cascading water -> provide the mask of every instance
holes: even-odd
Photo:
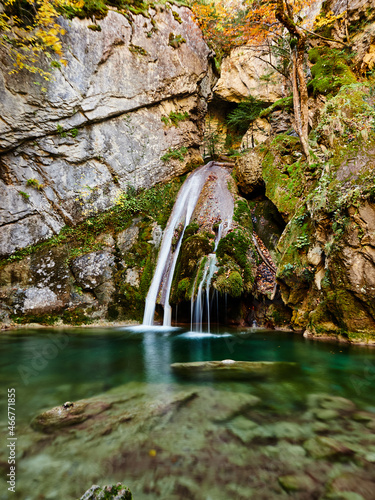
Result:
[[[217,264],[216,252],[219,242],[223,235],[227,233],[231,225],[232,220],[229,216],[226,221],[220,223],[215,241],[214,252],[208,255],[202,278],[198,286],[197,296],[194,302],[195,286],[194,287],[191,302],[191,330],[193,331],[202,332],[202,327],[204,310],[203,291],[205,286],[206,296],[207,332],[210,333],[210,321],[211,317],[210,296],[211,283],[213,275],[217,269],[216,262]]]
[[[175,268],[185,229],[189,223],[204,184],[210,172],[213,162],[209,162],[208,164],[194,171],[185,181],[180,191],[169,220],[163,237],[155,271],[147,296],[143,321],[143,325],[153,326],[154,319],[155,307],[160,292],[164,301],[164,316],[163,325],[167,326],[171,326],[171,308],[169,302],[169,297]],[[182,223],[183,228],[179,238],[179,241],[174,253],[172,251],[172,243],[176,228]]]

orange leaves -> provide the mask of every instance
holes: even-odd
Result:
[[[204,4],[197,3],[193,4],[193,9],[196,19],[204,34],[207,41],[213,45],[215,50],[223,52],[224,54],[229,52],[231,48],[247,43],[254,44],[262,43],[266,38],[273,34],[280,34],[282,30],[282,25],[276,18],[277,4],[281,2],[286,13],[291,13],[293,17],[304,8],[309,6],[314,0],[245,0],[242,10],[238,8],[232,9],[224,7],[223,0],[215,0],[215,2],[208,4]]]

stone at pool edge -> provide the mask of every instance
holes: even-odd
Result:
[[[88,400],[74,403],[68,402],[68,406],[64,407],[67,403],[63,405],[55,407],[36,416],[31,423],[31,427],[35,430],[49,434],[56,430],[81,423],[94,416],[105,411],[111,407],[111,404],[96,401],[94,402]]]
[[[212,361],[181,363],[175,363],[170,365],[171,369],[177,374],[183,377],[192,378],[210,378],[228,380],[239,380],[258,378],[262,378],[270,376],[278,376],[287,375],[293,372],[300,370],[299,364],[294,362],[273,361],[244,361],[224,360],[222,361]]]
[[[133,500],[132,494],[128,488],[120,483],[115,484],[117,485],[107,486],[101,487],[97,485],[92,485],[84,494],[79,500],[111,500],[109,499],[118,500]]]

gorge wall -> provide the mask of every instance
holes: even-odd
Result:
[[[0,200],[0,255],[3,256],[57,234],[65,224],[72,224],[111,207],[120,191],[130,185],[137,189],[145,188],[180,175],[199,162],[200,120],[205,112],[207,96],[211,92],[209,50],[187,7],[168,6],[149,9],[147,15],[124,15],[111,9],[103,20],[97,21],[100,31],[92,29],[92,20],[58,19],[67,32],[62,39],[68,66],[53,69],[53,79],[47,83],[42,77],[22,71],[16,74],[8,74],[13,67],[4,54],[0,63]],[[185,147],[182,161],[162,161],[162,155]],[[171,112],[184,118],[175,125],[167,119]]]

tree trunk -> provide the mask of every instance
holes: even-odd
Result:
[[[301,133],[299,134],[305,156],[308,162],[310,162],[310,156],[308,142],[308,121],[309,117],[308,108],[308,93],[304,70],[303,66],[304,62],[305,44],[306,40],[304,37],[303,39],[299,39],[297,45],[295,62],[298,87],[299,106],[301,126]]]
[[[306,160],[310,163],[310,156],[308,142],[308,94],[306,81],[303,67],[306,42],[306,35],[294,22],[292,15],[292,10],[286,0],[277,0],[276,17],[283,26],[288,30],[292,37],[296,38],[297,44],[292,53],[292,64],[293,104],[296,124],[298,133]]]

